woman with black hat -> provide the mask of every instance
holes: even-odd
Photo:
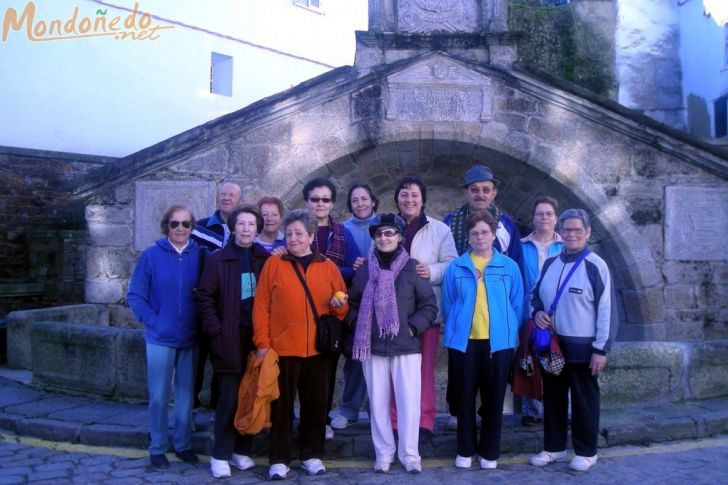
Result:
[[[349,294],[350,310],[346,321],[355,325],[352,357],[362,362],[370,402],[371,428],[376,456],[374,471],[386,473],[395,457],[395,443],[389,410],[392,388],[398,412],[398,458],[408,473],[421,472],[421,460],[418,448],[420,412],[420,390],[421,346],[419,336],[431,326],[437,314],[436,298],[429,281],[417,275],[417,261],[411,258],[402,245],[405,223],[402,218],[393,214],[384,214],[377,217],[368,229],[375,243],[364,265],[356,272]]]

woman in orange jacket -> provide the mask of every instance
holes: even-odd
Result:
[[[265,265],[259,280],[253,311],[254,342],[260,357],[272,348],[279,354],[279,399],[273,402],[271,410],[270,463],[269,478],[284,479],[288,474],[292,451],[292,434],[291,417],[297,391],[301,407],[300,438],[300,451],[301,467],[312,476],[326,472],[321,458],[323,454],[328,388],[328,360],[315,349],[316,322],[304,289],[296,273],[296,267],[307,284],[319,315],[331,314],[342,320],[349,309],[344,294],[346,286],[336,265],[311,248],[317,228],[315,219],[307,210],[295,210],[287,214],[284,223],[287,254],[282,256],[272,256]],[[341,291],[340,299],[333,295]]]

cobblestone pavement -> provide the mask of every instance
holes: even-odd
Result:
[[[326,462],[329,472],[322,476],[310,477],[295,469],[289,474],[288,483],[381,484],[403,479],[412,484],[447,483],[451,485],[488,482],[493,483],[614,483],[667,484],[674,483],[707,484],[726,483],[725,471],[728,466],[728,434],[700,440],[675,442],[644,447],[614,447],[601,451],[599,463],[588,473],[571,472],[566,463],[559,463],[540,469],[527,465],[527,455],[502,456],[497,470],[455,470],[450,460],[434,459],[423,461],[423,472],[418,475],[407,475],[401,467],[395,466],[388,475],[372,474],[370,462],[337,460]],[[264,459],[257,459],[258,466],[250,471],[242,472],[234,469],[232,478],[220,481],[210,477],[207,457],[201,457],[203,462],[195,466],[187,465],[173,458],[169,470],[157,471],[149,468],[146,453],[142,450],[119,448],[95,447],[58,443],[22,437],[2,432],[0,436],[0,484],[30,483],[37,484],[87,483],[126,484],[154,483],[159,484],[239,483],[248,484],[264,482],[267,476],[267,467]]]

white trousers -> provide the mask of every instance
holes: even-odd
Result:
[[[397,452],[400,462],[404,465],[421,462],[418,448],[420,412],[421,376],[421,353],[385,357],[373,355],[362,363],[370,404],[371,429],[377,462],[393,463],[395,452],[395,443],[390,416],[391,393],[393,388],[397,412],[399,446]]]

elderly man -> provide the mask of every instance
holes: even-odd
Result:
[[[471,249],[468,240],[468,233],[465,228],[465,219],[474,211],[489,211],[497,223],[496,236],[493,247],[515,261],[522,268],[522,250],[519,232],[514,222],[510,216],[499,209],[493,202],[498,193],[493,174],[487,166],[481,165],[474,165],[464,173],[462,187],[466,202],[458,209],[447,214],[443,222],[451,228],[457,251],[460,256],[466,253]],[[456,411],[458,391],[452,384],[456,380],[452,373],[453,366],[448,357],[448,377],[447,400],[451,417],[448,422],[448,428],[457,429]]]
[[[446,216],[444,222],[451,228],[459,256],[465,253],[471,248],[468,242],[468,235],[464,228],[464,221],[471,212],[486,210],[493,215],[497,223],[496,239],[494,243],[494,247],[521,265],[521,245],[519,232],[514,222],[510,216],[499,209],[494,203],[498,191],[496,187],[493,174],[489,168],[483,165],[473,165],[464,175],[462,186],[464,190],[464,196],[466,203]]]
[[[226,223],[228,215],[238,206],[242,203],[242,192],[241,188],[238,184],[230,182],[224,182],[220,187],[216,200],[217,210],[209,217],[198,221],[191,237],[202,247],[206,249],[210,252],[225,246],[230,235],[230,232]]]

